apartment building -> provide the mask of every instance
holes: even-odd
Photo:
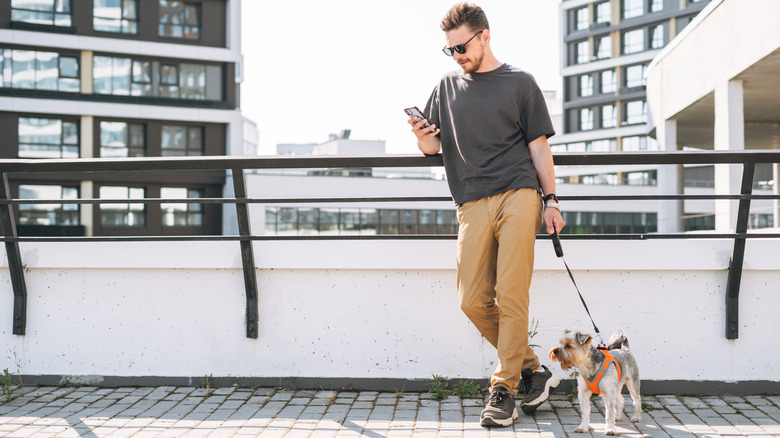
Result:
[[[253,126],[240,115],[239,88],[241,80],[240,0],[0,0],[0,133],[0,157],[29,159],[205,156],[255,153],[244,138],[246,129]],[[89,180],[68,174],[12,175],[9,179],[12,196],[25,199],[73,199],[84,198],[127,199],[128,203],[82,204],[24,204],[19,207],[17,223],[20,235],[143,235],[222,234],[222,208],[216,204],[175,203],[132,203],[134,197],[182,199],[222,196],[226,173],[218,171],[169,174],[130,173],[92,174]]]
[[[648,109],[645,84],[645,72],[652,59],[706,7],[710,0],[562,0],[560,7],[561,51],[561,73],[563,77],[563,131],[550,139],[553,153],[579,152],[658,151],[658,142],[648,135]],[[556,171],[559,184],[565,184],[570,193],[588,192],[620,193],[622,189],[615,186],[629,186],[635,191],[657,186],[658,167],[631,166],[626,168],[592,170],[584,175],[581,169],[561,168]],[[605,212],[571,212],[566,222],[582,229],[599,228],[598,223],[624,221],[634,229],[643,229],[647,232],[657,231],[656,205],[637,211],[616,211],[608,206]],[[686,186],[696,189],[710,189],[714,186],[712,166],[686,167]],[[687,230],[714,228],[714,218],[705,207],[690,212],[685,222]]]

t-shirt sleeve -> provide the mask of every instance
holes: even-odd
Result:
[[[435,87],[430,96],[427,103],[422,111],[423,115],[427,118],[429,123],[436,125],[437,128],[440,128],[440,124],[441,116],[440,118],[439,95],[439,86]],[[437,137],[441,137],[441,132],[437,133]]]
[[[532,90],[521,110],[522,125],[526,127],[526,138],[529,143],[534,140],[544,135],[548,138],[555,134],[554,128],[549,113],[544,96],[535,81],[531,81]]]

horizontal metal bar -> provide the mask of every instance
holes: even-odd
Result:
[[[92,198],[66,199],[0,199],[0,205],[7,204],[123,204],[156,203],[181,203],[230,204],[238,202],[243,203],[260,203],[264,204],[279,203],[337,203],[360,202],[446,202],[453,202],[452,197],[381,197],[365,198],[345,197],[343,198],[286,198],[282,199],[270,198],[255,199],[251,198],[243,198],[239,201],[235,198],[192,198],[180,199],[158,198],[126,199],[96,199]]]
[[[0,238],[3,242],[142,242],[173,241],[239,241],[243,240],[260,241],[288,240],[448,240],[457,238],[457,234],[381,234],[379,235],[340,235],[290,236],[268,235],[239,236],[233,235],[208,236],[192,235],[168,236],[30,236]],[[780,238],[780,233],[683,233],[655,234],[561,234],[561,239],[566,240],[664,240],[701,239],[732,239],[736,238],[757,239],[775,239]],[[537,235],[537,239],[549,239],[547,235]]]
[[[234,168],[251,169],[351,168],[398,167],[437,167],[443,165],[442,156],[398,155],[368,156],[269,156],[265,157],[249,156],[173,157],[103,158],[53,159],[0,159],[0,172],[105,172],[128,171],[214,170],[226,170]],[[780,150],[752,150],[748,151],[678,151],[578,153],[554,154],[555,165],[641,165],[772,163],[780,163]]]

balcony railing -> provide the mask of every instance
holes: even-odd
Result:
[[[258,337],[258,291],[252,242],[260,240],[397,239],[455,239],[455,235],[426,235],[422,234],[372,235],[270,236],[250,233],[249,204],[287,203],[314,203],[449,201],[449,197],[385,197],[369,198],[341,197],[321,198],[273,199],[248,198],[246,183],[246,171],[256,169],[283,169],[384,168],[437,167],[443,165],[442,156],[386,156],[364,157],[332,156],[279,156],[275,157],[198,157],[114,159],[34,160],[9,159],[0,161],[0,223],[14,294],[13,335],[25,335],[27,293],[19,243],[24,242],[58,242],[63,243],[81,241],[239,241],[242,260],[246,299],[246,336],[253,339]],[[91,204],[128,203],[129,199],[16,199],[11,196],[8,175],[38,173],[70,173],[81,176],[83,181],[93,179],[92,174],[110,172],[175,172],[221,170],[229,171],[235,196],[218,198],[161,199],[157,198],[133,199],[132,203],[199,203],[236,204],[238,235],[136,236],[24,237],[17,234],[18,206],[24,204]],[[684,152],[603,153],[555,155],[555,163],[560,166],[736,164],[743,168],[740,194],[687,195],[678,193],[662,193],[651,195],[614,195],[560,196],[561,201],[625,201],[652,200],[669,201],[726,199],[739,201],[734,233],[676,233],[590,234],[566,235],[566,239],[734,239],[733,252],[729,267],[726,304],[726,339],[738,338],[738,300],[746,238],[780,238],[778,233],[748,233],[750,201],[754,199],[780,199],[778,195],[753,195],[753,182],[756,163],[780,163],[780,151],[711,152]]]

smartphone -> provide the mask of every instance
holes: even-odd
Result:
[[[414,106],[414,107],[404,109],[405,113],[410,117],[413,117],[415,122],[419,119],[427,119],[421,112],[418,107]],[[431,126],[430,123],[426,122],[426,124],[422,127],[425,128]]]

